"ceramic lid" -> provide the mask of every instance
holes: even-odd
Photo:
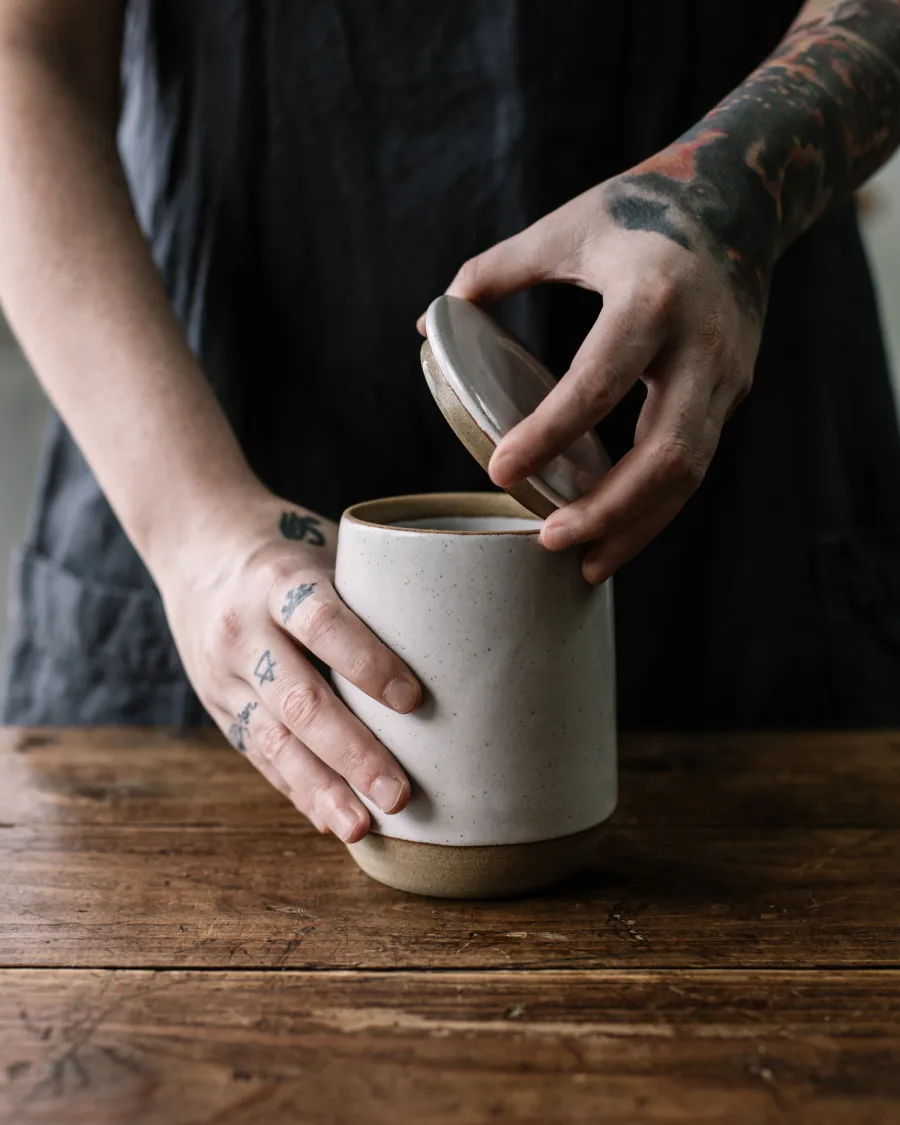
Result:
[[[441,412],[470,452],[485,469],[496,446],[505,435],[536,408],[557,383],[549,371],[525,346],[476,305],[460,298],[441,296],[426,311],[426,341],[422,347],[422,365],[428,384]],[[593,429],[581,437],[536,475],[506,491],[541,519],[590,491],[611,463]]]

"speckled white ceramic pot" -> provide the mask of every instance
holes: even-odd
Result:
[[[424,686],[424,704],[414,715],[396,715],[336,675],[336,691],[403,765],[413,783],[410,804],[401,813],[386,817],[367,801],[375,832],[349,849],[363,869],[385,883],[421,893],[481,897],[529,891],[566,877],[594,853],[599,827],[613,812],[617,795],[612,584],[591,588],[580,576],[580,552],[551,553],[539,546],[537,521],[508,495],[489,493],[405,497],[359,504],[343,514],[339,537],[335,585],[344,600],[412,669]]]

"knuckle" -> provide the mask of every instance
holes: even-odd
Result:
[[[617,369],[610,365],[590,368],[578,366],[569,373],[573,381],[573,392],[580,409],[591,415],[604,415],[610,411],[617,401],[616,389],[621,377]]]
[[[678,299],[678,288],[673,280],[663,277],[658,277],[647,280],[643,285],[640,296],[645,310],[651,319],[664,321],[669,319],[674,312]]]
[[[292,735],[286,727],[274,723],[269,725],[258,734],[258,748],[263,757],[277,769],[279,761],[283,760],[292,744]]]
[[[302,795],[304,810],[308,815],[326,817],[333,809],[337,802],[336,788],[332,782],[323,778],[316,778],[309,781]]]
[[[353,744],[347,747],[341,756],[339,770],[342,776],[360,783],[362,788],[367,788],[369,781],[374,780],[377,771],[376,764],[370,751],[366,748],[357,744]]]
[[[729,341],[727,328],[724,317],[717,310],[708,313],[699,320],[696,328],[697,336],[703,348],[714,360],[723,361],[729,352]]]
[[[281,709],[283,718],[287,726],[292,729],[302,729],[315,725],[321,717],[325,707],[324,692],[318,684],[295,684],[286,690],[281,699]]]
[[[705,466],[686,441],[674,438],[660,444],[655,455],[655,469],[658,482],[667,485],[682,482],[692,485],[699,485],[705,474]]]
[[[282,552],[266,559],[261,565],[263,578],[272,596],[279,596],[288,588],[309,581],[321,581],[321,577],[311,568],[303,565],[303,560],[298,558],[295,544],[291,544]]]
[[[378,662],[376,656],[369,648],[363,647],[353,648],[347,658],[347,667],[351,679],[367,677],[369,673],[374,672]]]
[[[313,648],[334,633],[338,622],[342,615],[343,607],[338,600],[326,600],[318,602],[309,610],[300,623],[300,629],[303,639]]]
[[[456,276],[455,283],[463,286],[466,288],[476,288],[478,280],[483,270],[483,257],[479,254],[465,261],[459,269]]]
[[[213,624],[211,642],[211,651],[215,653],[236,648],[241,643],[244,633],[244,624],[240,613],[235,607],[229,606],[215,616]]]

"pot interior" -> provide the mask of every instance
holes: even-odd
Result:
[[[388,498],[360,503],[349,508],[344,514],[345,519],[370,525],[428,532],[440,532],[460,534],[535,534],[540,531],[541,521],[505,493],[442,493]]]

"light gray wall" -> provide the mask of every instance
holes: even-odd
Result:
[[[4,634],[7,617],[8,562],[11,549],[24,533],[28,506],[37,471],[40,440],[46,412],[45,400],[25,361],[0,317],[0,642]]]
[[[6,626],[6,595],[9,552],[25,531],[26,514],[38,464],[39,441],[47,404],[0,317],[0,639]],[[897,384],[900,391],[900,160],[899,156],[873,181],[871,197],[873,204],[864,224],[864,228],[878,288],[883,320]]]
[[[896,387],[900,397],[900,155],[897,155],[870,184],[871,209],[867,209],[863,231],[879,294],[882,320]]]

